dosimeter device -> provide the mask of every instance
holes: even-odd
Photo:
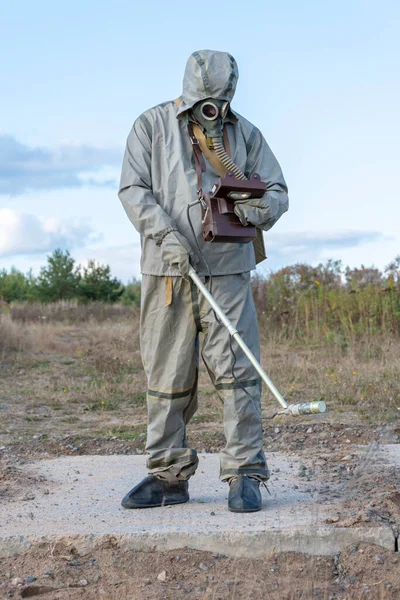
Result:
[[[228,171],[213,187],[211,192],[203,194],[202,211],[203,233],[205,241],[212,242],[248,243],[256,239],[257,235],[256,227],[252,225],[243,226],[234,210],[235,201],[253,198],[262,198],[266,191],[266,185],[256,172],[249,180],[238,179],[233,172]]]

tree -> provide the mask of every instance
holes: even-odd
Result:
[[[78,296],[78,288],[80,280],[79,268],[75,267],[75,260],[71,257],[69,252],[57,248],[52,255],[47,257],[48,263],[46,267],[42,267],[38,276],[36,290],[39,301],[47,302],[71,299]]]
[[[9,273],[4,269],[0,271],[0,300],[8,303],[13,302],[30,300],[34,298],[34,290],[35,280],[30,270],[27,275],[26,275],[19,271],[14,267],[12,267]]]
[[[373,285],[374,287],[378,287],[383,285],[383,276],[381,272],[378,268],[372,267],[366,267],[362,264],[360,268],[354,268],[346,267],[345,276],[348,287],[352,289],[363,288],[369,285]]]
[[[111,270],[109,266],[98,264],[93,260],[89,260],[88,265],[81,270],[81,277],[79,282],[78,291],[79,297],[85,301],[93,301],[114,302],[118,300],[124,292],[124,285],[116,278],[111,278]]]
[[[125,287],[123,295],[121,296],[121,300],[123,304],[128,305],[140,306],[141,290],[141,283],[138,279],[133,279],[129,281]]]
[[[385,272],[387,276],[389,285],[392,284],[400,284],[400,255],[397,255],[394,260],[386,266],[385,271]]]

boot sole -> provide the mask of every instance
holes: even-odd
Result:
[[[187,503],[189,500],[189,498],[182,500],[165,502],[156,504],[150,504],[130,505],[125,505],[121,503],[122,507],[126,509],[141,509],[161,507],[179,504],[183,503]]]
[[[228,510],[231,512],[238,513],[244,513],[257,512],[261,510],[261,506],[260,508],[250,509],[233,509],[229,507],[228,506]]]

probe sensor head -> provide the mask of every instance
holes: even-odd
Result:
[[[283,414],[295,416],[324,413],[326,410],[326,406],[325,402],[321,401],[313,401],[308,403],[294,404],[290,405],[283,410],[278,413]]]

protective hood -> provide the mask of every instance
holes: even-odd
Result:
[[[234,96],[238,79],[238,68],[235,59],[228,53],[218,51],[206,50],[200,50],[192,54],[187,61],[183,82],[183,89],[181,97],[181,104],[177,114],[178,118],[182,116],[198,102],[207,98],[221,99],[230,102]],[[230,116],[232,120],[236,121],[237,117],[230,110]]]

